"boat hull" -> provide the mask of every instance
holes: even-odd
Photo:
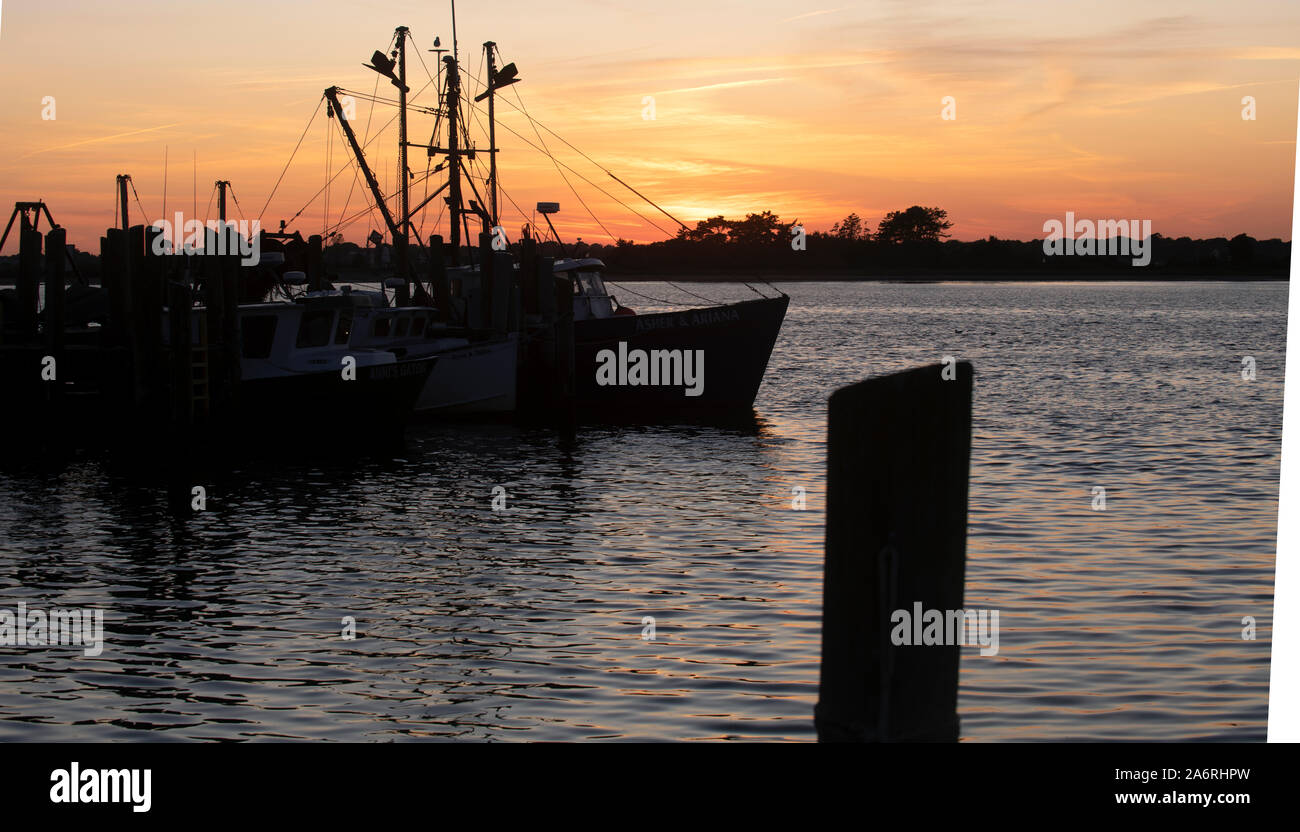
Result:
[[[502,340],[473,343],[437,354],[438,361],[419,396],[415,409],[420,416],[451,417],[479,414],[512,413],[516,406],[518,344],[514,337]]]
[[[575,321],[575,402],[580,417],[632,418],[641,421],[693,421],[752,416],[753,406],[790,300],[785,295],[706,308]],[[608,384],[610,359],[655,351],[689,351],[703,358],[698,395],[689,395],[686,384],[636,384],[634,372]]]
[[[303,433],[334,433],[355,431],[361,426],[370,426],[380,432],[385,427],[400,430],[408,421],[427,380],[438,361],[438,357],[425,357],[390,363],[356,366],[355,379],[345,380],[341,371],[335,370],[250,379],[241,382],[238,393],[238,425],[243,433],[280,435],[287,431],[298,437]]]

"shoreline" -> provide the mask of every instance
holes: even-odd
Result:
[[[651,282],[701,283],[777,282],[784,283],[817,282],[858,282],[926,284],[947,283],[974,283],[1091,282],[1105,283],[1220,282],[1234,283],[1255,282],[1289,282],[1289,275],[1250,274],[1236,275],[1164,274],[1141,277],[1132,275],[1096,274],[1031,274],[975,276],[967,275],[946,275],[924,276],[902,274],[892,275],[830,274],[695,274],[688,276],[675,276],[660,274],[620,274],[606,270],[604,274],[605,281],[614,283]]]

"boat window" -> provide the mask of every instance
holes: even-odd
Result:
[[[590,296],[599,297],[605,294],[603,283],[598,275],[588,272],[583,273],[579,273],[578,278],[582,288],[582,294]]]
[[[376,318],[374,325],[374,336],[379,337],[384,337],[389,334],[392,320],[390,316],[382,315]]]
[[[242,337],[242,357],[252,359],[265,359],[270,355],[276,329],[277,319],[274,315],[244,316],[240,322]]]
[[[351,331],[353,324],[353,311],[350,309],[342,309],[340,313],[334,340],[334,344],[347,344],[350,338]]]
[[[304,311],[297,336],[296,346],[300,348],[307,348],[324,346],[329,343],[334,316],[334,310],[325,309]]]
[[[410,318],[407,316],[400,316],[397,321],[394,331],[394,337],[401,337],[406,335],[410,325]]]
[[[427,316],[421,315],[414,318],[411,325],[411,336],[418,336],[422,334],[427,323]]]

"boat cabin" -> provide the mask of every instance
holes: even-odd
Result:
[[[558,276],[567,276],[572,282],[574,304],[573,308],[575,321],[597,318],[607,318],[615,315],[616,301],[607,291],[601,274],[604,268],[604,262],[596,258],[557,260],[554,265],[554,273]]]

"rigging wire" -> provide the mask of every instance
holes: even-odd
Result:
[[[330,180],[329,175],[332,168],[332,146],[333,132],[326,123],[325,128],[325,145],[326,143],[324,173],[326,180],[322,212],[322,240],[327,237],[326,227],[329,221]]]
[[[246,220],[244,213],[234,192],[233,184],[228,183],[227,188],[240,214],[241,220]]]
[[[363,151],[372,143],[378,139],[389,126],[391,126],[393,122],[397,120],[398,115],[394,115],[377,133],[361,146]],[[299,211],[295,213],[291,219],[286,222],[286,226],[291,223],[307,209],[324,190],[323,188],[317,191]],[[349,168],[354,162],[350,159],[348,164],[343,167],[331,178],[331,182]],[[427,84],[418,91],[417,90],[417,95],[425,89],[429,85]],[[391,199],[391,195],[384,199],[386,200]],[[351,95],[355,94],[351,92],[347,93]],[[283,171],[280,178],[283,178]],[[310,122],[308,125],[308,130],[310,127]],[[304,131],[304,138],[306,134],[306,131]],[[291,155],[290,162],[293,160]],[[265,207],[264,205],[263,214],[265,211]],[[347,92],[341,88],[338,89]],[[319,113],[319,105],[317,111]],[[301,140],[300,138],[299,144],[301,144]],[[286,172],[288,166],[286,164]],[[277,188],[279,183],[277,181]],[[272,195],[275,194],[273,190]],[[322,102],[324,99],[322,96]],[[295,154],[297,149],[295,148]],[[268,199],[268,205],[269,203],[269,197]],[[313,115],[314,120],[315,115]]]
[[[690,305],[679,301],[670,301],[652,297],[627,288],[622,284],[605,278],[604,282],[608,285],[612,285],[617,287],[621,290],[645,299],[668,306],[683,307]]]
[[[258,219],[260,221],[276,192],[296,154],[312,125],[316,116],[320,113],[321,104],[325,101],[323,96],[318,101],[318,105],[296,145],[270,194],[262,210],[259,214]]]
[[[534,130],[547,156],[551,159],[562,179],[586,211],[610,239],[616,242],[618,238],[611,234],[601,221],[600,221],[562,171],[558,161],[550,151],[532,119],[529,117],[530,124],[534,124]],[[519,98],[517,88],[514,95]],[[520,106],[523,107],[522,101],[520,97]],[[525,109],[525,116],[528,116]]]
[[[352,167],[354,175],[349,190],[348,195],[343,207],[340,211],[340,223],[346,214],[360,177],[360,166],[353,163]],[[366,146],[369,141],[371,124],[372,124],[375,108],[373,106],[368,110],[365,134],[364,134],[362,146]],[[375,84],[375,90],[377,91],[379,77],[376,73]]]
[[[568,171],[667,236],[671,236],[666,230],[600,186],[571,166],[561,161],[550,150],[541,130],[550,134],[625,188],[688,231],[688,226],[595,160],[552,129],[531,116],[516,87],[514,93],[518,106],[506,99],[502,99],[507,105],[524,115],[532,127],[541,147],[537,146],[508,125],[502,124],[504,128],[527,145],[544,154],[550,159],[566,185],[588,214],[610,240],[618,240],[600,220],[564,172]],[[325,195],[324,229],[327,235],[331,228],[338,230],[347,226],[362,216],[368,215],[372,218],[378,206],[370,206],[350,217],[345,216],[360,175],[360,165],[349,158],[349,163],[327,179],[325,186],[312,197],[288,222],[294,222],[324,191]],[[330,188],[334,180],[349,168],[354,167],[354,175],[348,198],[340,212],[340,220],[331,226],[328,222]],[[472,102],[473,90],[471,96],[456,103],[461,114],[459,124],[465,147],[470,148],[475,144],[470,140],[469,122],[464,116],[467,107],[476,126],[482,131],[482,121],[479,116],[479,108]],[[318,106],[297,144],[259,216],[259,221],[277,190],[320,109],[320,101]],[[428,204],[428,182],[438,170],[429,171],[431,162],[426,162],[426,172],[418,179],[423,182],[426,199],[420,209],[419,242],[423,245],[423,232]],[[444,112],[444,107],[413,106],[408,99],[408,109],[435,115],[434,133],[429,145],[434,145]],[[415,99],[430,86],[438,83],[425,62],[421,52],[416,48],[416,55],[429,80],[410,98]],[[363,151],[399,117],[400,113],[388,121],[372,139],[369,135],[374,111],[372,106],[367,121],[367,137],[362,146]],[[400,103],[377,96],[378,78],[374,91],[370,96],[346,90],[351,95],[376,103],[395,104]],[[495,184],[527,224],[531,222],[525,213],[505,189],[500,187],[499,177]],[[328,131],[326,170],[327,176],[332,165],[332,151],[333,133]],[[670,305],[682,305],[653,297],[622,287],[628,293],[659,303]],[[474,71],[470,58],[469,76],[479,91],[487,86]],[[716,302],[670,282],[670,286],[686,294],[709,303]],[[478,194],[467,165],[465,173],[473,191]],[[469,240],[468,214],[462,214],[466,236]],[[441,221],[443,211],[441,206],[434,223],[436,228]],[[480,171],[478,178],[486,185],[490,179]],[[416,177],[408,171],[399,171],[399,176]],[[383,196],[383,203],[389,202],[395,195]],[[743,285],[762,296],[755,288],[742,281]],[[413,218],[403,216],[402,221],[409,224]],[[479,168],[478,160],[474,159],[471,167]],[[484,61],[480,62],[479,70],[483,69]],[[397,37],[390,41],[390,48]]]
[[[516,88],[515,95],[521,105],[517,107],[506,98],[500,99],[513,109],[520,112],[534,124],[552,135],[610,177],[682,227],[689,230],[688,226],[654,202],[618,177],[594,159],[575,146],[561,135],[532,117],[523,106],[522,100]],[[655,225],[662,233],[669,233]]]
[[[130,183],[132,192],[135,198],[136,203],[146,221],[146,227],[153,225],[152,221],[150,221],[136,190],[133,180],[129,178],[126,180]]]
[[[530,147],[540,153],[547,156],[585,182],[648,224],[652,226],[668,237],[674,236],[661,226],[600,186],[571,166],[557,159],[551,154],[516,131],[508,125],[498,122],[498,126],[503,128]]]

